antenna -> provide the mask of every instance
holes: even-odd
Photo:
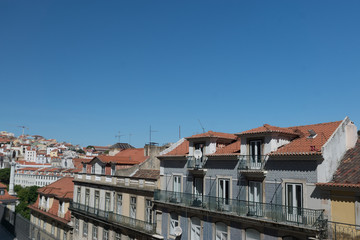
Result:
[[[125,136],[123,135],[121,135],[119,130],[118,135],[115,135],[115,138],[118,138],[118,142],[120,143],[121,136]]]
[[[203,131],[203,133],[205,133],[205,129],[202,124],[200,120],[198,118],[198,121]]]
[[[18,126],[16,127],[22,128],[22,135],[24,135],[24,131],[26,129],[24,128],[29,129],[28,127],[24,126]]]
[[[149,136],[150,142],[149,143],[151,147],[152,144],[152,137],[151,139],[152,135],[152,132],[159,132],[157,130],[153,130],[152,131],[151,126],[150,124],[150,129],[149,133],[150,137]]]
[[[179,139],[181,139],[181,126],[179,124]]]

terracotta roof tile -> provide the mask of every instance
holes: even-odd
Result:
[[[185,138],[188,139],[205,138],[212,137],[225,139],[229,139],[236,140],[237,138],[237,136],[233,134],[218,132],[208,131],[208,132],[200,134],[192,135],[192,136]]]
[[[171,151],[161,156],[158,157],[167,156],[184,156],[188,154],[189,152],[189,141],[185,140],[183,141],[185,142],[183,142],[177,147]]]
[[[159,178],[160,176],[160,171],[158,170],[153,170],[141,169],[137,171],[132,177],[136,178],[147,179],[151,179],[155,180]]]
[[[64,177],[46,186],[39,189],[38,188],[38,192],[44,194],[49,195],[53,195],[58,198],[67,198],[68,195],[69,197],[68,193],[73,193],[74,184],[73,181],[73,177]],[[70,200],[72,199],[70,198],[69,198]]]
[[[240,149],[241,141],[239,138],[238,140],[222,148],[215,150],[217,151],[213,154],[211,155],[236,155],[240,154]]]
[[[238,135],[242,135],[260,133],[274,133],[272,132],[288,134],[293,135],[297,135],[299,134],[293,131],[295,130],[292,129],[279,127],[268,125],[270,124],[264,124],[263,126],[245,131],[242,132],[237,134]]]
[[[343,121],[339,121],[335,122],[332,122],[317,124],[302,126],[290,127],[288,128],[299,134],[299,137],[293,140],[289,143],[279,148],[275,151],[270,154],[273,155],[317,155],[321,154],[321,148],[327,141],[341,123]],[[313,138],[309,138],[309,130],[314,130],[317,135]]]

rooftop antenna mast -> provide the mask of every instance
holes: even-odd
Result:
[[[149,137],[150,143],[149,141],[150,147],[153,143],[152,142],[152,132],[159,132],[156,130],[152,130],[151,125],[150,126]]]
[[[200,120],[198,118],[198,121],[203,131],[203,133],[205,133],[205,129],[202,124]]]
[[[120,143],[121,136],[125,136],[123,135],[121,135],[119,130],[118,135],[115,135],[115,138],[118,138],[118,142]]]
[[[28,127],[24,126],[18,126],[16,127],[22,128],[22,136],[24,136],[24,133],[25,129],[30,129]]]

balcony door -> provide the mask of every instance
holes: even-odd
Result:
[[[99,191],[95,191],[94,206],[95,214],[98,214],[99,208],[99,203],[100,195]]]
[[[261,188],[262,183],[258,181],[249,181],[249,210],[248,214],[251,215],[260,216],[264,215],[262,213],[262,186]]]
[[[303,196],[302,184],[296,183],[287,183],[286,186],[286,202],[287,220],[289,221],[298,222],[302,222],[302,217],[301,219],[302,214],[303,202]]]
[[[250,159],[250,165],[251,169],[260,169],[261,167],[261,147],[262,141],[260,140],[254,140],[249,142],[250,147],[249,151]]]
[[[218,182],[218,192],[219,204],[220,210],[228,211],[229,209],[230,190],[230,180],[228,179],[219,179]]]
[[[195,195],[194,198],[194,203],[192,204],[198,205],[198,204],[200,205],[202,201],[203,191],[203,178],[194,178],[193,185],[193,194]]]

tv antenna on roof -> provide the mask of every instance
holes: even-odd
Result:
[[[150,145],[154,145],[156,144],[152,142],[152,132],[159,132],[156,130],[152,130],[151,126],[150,124],[149,138],[149,142],[150,140],[149,145],[152,146]]]
[[[118,142],[120,143],[121,136],[125,136],[123,135],[121,135],[119,130],[118,135],[115,135],[115,138],[118,138]]]
[[[203,131],[203,133],[205,133],[205,129],[202,124],[200,120],[198,118],[198,121]]]

